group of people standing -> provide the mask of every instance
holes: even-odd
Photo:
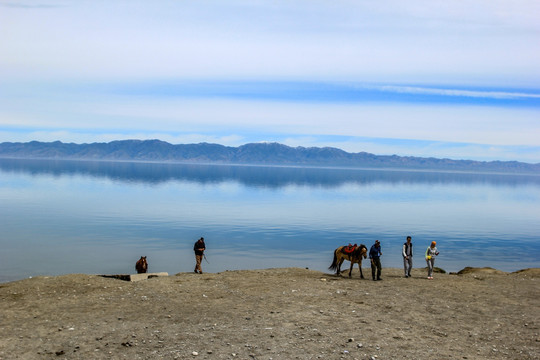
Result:
[[[372,279],[375,281],[383,280],[381,278],[382,267],[380,258],[382,255],[381,245],[379,240],[376,240],[374,244],[371,247],[369,253],[370,263],[371,261]],[[411,272],[413,264],[413,245],[411,236],[407,236],[406,241],[403,245],[402,252],[404,267],[404,274],[405,278],[411,277]],[[434,240],[425,252],[425,258],[427,263],[428,273],[428,279],[433,279],[433,273],[435,258],[439,253],[436,246],[436,242]],[[196,273],[202,274],[201,264],[206,247],[203,236],[194,243],[194,248],[196,263],[194,271]]]
[[[382,280],[381,277],[382,268],[380,258],[382,255],[381,245],[379,240],[376,240],[370,249],[369,256],[371,263],[372,277],[373,281],[377,281]],[[411,236],[407,236],[406,241],[403,245],[402,249],[402,253],[404,268],[404,277],[407,278],[411,277],[411,272],[413,264],[413,245]],[[436,242],[432,241],[431,245],[426,249],[425,256],[427,264],[428,274],[427,278],[431,280],[433,279],[433,273],[435,258],[439,253],[436,246]]]

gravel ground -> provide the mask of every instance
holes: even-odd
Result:
[[[530,269],[510,274],[487,269],[472,269],[466,274],[435,274],[435,280],[427,280],[425,270],[414,269],[412,278],[403,278],[401,269],[383,269],[383,281],[360,280],[357,269],[352,278],[298,268],[285,268],[198,274],[185,273],[133,282],[91,275],[71,275],[35,278],[0,284],[0,359],[346,359],[540,359],[540,269]]]

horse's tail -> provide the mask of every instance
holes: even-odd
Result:
[[[337,256],[337,250],[338,252],[337,248],[334,252],[333,262],[332,263],[329,267],[330,270],[337,270],[337,261],[338,263]]]

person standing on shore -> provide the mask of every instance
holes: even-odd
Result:
[[[411,241],[412,240],[411,236],[407,236],[406,241],[403,245],[402,253],[404,265],[404,274],[405,278],[411,277],[411,272],[413,264],[413,245]]]
[[[194,243],[194,248],[196,263],[196,265],[194,271],[196,273],[202,274],[201,263],[204,256],[205,246],[204,238],[202,237]]]
[[[433,279],[433,273],[435,258],[439,253],[436,246],[436,242],[432,241],[431,245],[427,248],[425,255],[426,260],[428,268],[428,279]]]
[[[374,244],[370,249],[369,253],[369,257],[371,261],[371,265],[372,275],[373,281],[377,281],[382,280],[381,277],[382,268],[380,258],[380,256],[382,256],[381,246],[379,240],[376,240]],[[377,269],[377,273],[376,275],[376,271]],[[377,275],[376,277],[374,276]]]

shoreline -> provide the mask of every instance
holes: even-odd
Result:
[[[510,274],[491,269],[473,269],[461,275],[435,274],[435,280],[427,280],[424,269],[413,269],[411,278],[403,278],[403,269],[383,268],[383,281],[361,280],[357,271],[352,278],[301,268],[274,268],[261,270],[236,270],[205,274],[183,273],[132,282],[92,275],[75,274],[27,279],[0,284],[0,300],[2,304],[0,336],[0,358],[51,359],[145,359],[152,358],[175,359],[430,359],[536,359],[540,357],[540,268],[526,269]]]
[[[456,271],[447,271],[437,266],[435,266],[434,272],[452,275],[460,275],[466,272],[472,271],[483,272],[481,271],[494,272],[507,275],[519,273],[529,270],[540,269],[535,267],[524,268],[513,271],[507,271],[501,270],[487,266],[485,267],[474,267],[466,266],[460,270]],[[78,273],[74,273],[52,274],[54,275],[46,274],[35,275],[22,278],[10,279],[6,278],[5,281],[0,274],[0,285],[36,278],[45,277],[58,277],[72,275],[97,276],[112,277],[128,277],[137,273],[107,274],[98,274]],[[218,274],[235,271],[260,271],[276,269],[276,267],[267,267],[269,268],[260,268],[238,269],[226,270],[214,272],[205,271],[206,274]],[[323,271],[307,267],[304,269],[320,272],[327,275],[332,275],[336,273],[329,270]],[[348,262],[345,262],[341,270],[343,278],[344,277],[348,276]],[[366,279],[370,272],[371,268],[364,266],[362,268]],[[396,267],[383,267],[383,274],[386,270],[395,271],[402,270]],[[413,270],[418,271],[425,271],[427,275],[427,267],[413,267]],[[353,277],[360,275],[356,264],[353,270]],[[180,274],[191,273],[189,272],[179,272],[172,274],[168,274],[168,276],[175,276]],[[298,268],[296,267],[277,267],[278,268]],[[152,271],[156,273],[164,273],[159,271]]]

